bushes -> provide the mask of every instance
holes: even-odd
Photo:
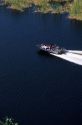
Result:
[[[40,10],[43,12],[47,11],[49,8],[49,2],[48,4],[47,0],[40,0],[39,7],[40,5]]]

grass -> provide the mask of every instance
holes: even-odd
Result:
[[[70,12],[70,17],[74,19],[81,20],[82,20],[82,0],[75,0],[73,4],[71,5]]]
[[[13,9],[20,10],[22,11],[23,9],[28,7],[31,6],[32,2],[31,0],[5,0],[5,4],[9,6],[9,7]]]
[[[56,4],[58,4],[58,7],[55,8],[52,7],[52,5],[49,3],[49,0],[5,0],[5,4],[8,5],[9,7],[13,9],[20,10],[22,11],[24,8],[30,7],[31,5],[33,5],[33,4],[36,6],[36,5],[39,11],[46,13],[45,12],[50,12],[50,11],[58,12],[62,10],[62,6],[59,1],[59,4],[57,3]],[[57,5],[55,5],[56,7]],[[56,1],[57,2],[57,0]],[[59,0],[60,1],[60,0]]]

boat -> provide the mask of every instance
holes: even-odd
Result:
[[[60,47],[55,44],[43,44],[43,43],[39,45],[38,46],[40,50],[48,53],[51,54],[51,53],[56,54],[63,54],[67,53],[67,50],[64,48]]]

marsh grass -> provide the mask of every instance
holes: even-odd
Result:
[[[20,10],[22,11],[23,9],[28,7],[31,6],[32,2],[31,0],[5,0],[5,4],[9,6],[9,7],[13,9]]]
[[[25,8],[27,8],[33,5],[37,6],[38,10],[45,13],[46,12],[55,11],[53,12],[58,12],[62,10],[62,4],[61,6],[60,2],[53,5],[52,6],[49,2],[49,0],[5,0],[5,4],[9,6],[10,8],[18,10],[22,10],[21,11]],[[53,8],[53,6],[54,6],[54,7]]]
[[[75,1],[70,4],[70,0],[65,0],[65,5],[62,5],[63,1],[62,3],[62,0],[53,0],[55,1],[51,0],[4,0],[5,2],[5,6],[6,4],[9,8],[22,11],[26,8],[31,7],[33,5],[35,5],[38,11],[45,13],[47,12],[60,13],[64,12],[68,12],[70,13],[70,17],[74,19],[78,19],[82,20],[82,0],[73,0]]]
[[[74,18],[78,20],[82,20],[82,0],[75,0],[73,4],[71,5],[70,10],[70,14],[71,18]]]

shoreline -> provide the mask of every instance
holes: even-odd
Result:
[[[48,14],[48,13],[55,14],[62,14],[68,12],[69,14],[68,18],[72,20],[82,21],[82,18],[79,16],[73,16],[70,14],[70,10],[69,7],[70,9],[70,5],[68,4],[67,4],[64,6],[63,7],[60,3],[58,8],[52,7],[52,6],[48,4],[48,5],[45,6],[47,7],[41,7],[43,6],[36,5],[32,3],[28,3],[27,5],[22,5],[22,3],[20,7],[18,3],[18,5],[13,4],[1,3],[0,6],[6,6],[6,8],[16,11],[23,12],[26,10],[24,9],[28,9],[34,6],[35,7],[34,11],[35,13],[39,13]],[[55,6],[55,4],[52,5]]]
[[[82,18],[75,16],[68,16],[69,19],[78,21],[82,21]]]

